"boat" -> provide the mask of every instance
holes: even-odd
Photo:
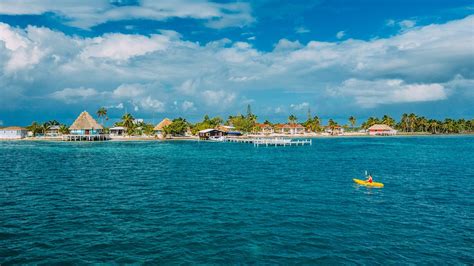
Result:
[[[211,138],[210,136],[208,140],[210,141],[219,142],[223,142],[227,139],[223,136],[218,136],[220,137],[216,136],[212,136]]]
[[[384,184],[379,182],[373,182],[371,183],[364,180],[357,179],[353,179],[353,181],[357,184],[369,187],[375,187],[380,188],[384,187]]]

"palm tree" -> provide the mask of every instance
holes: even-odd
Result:
[[[395,124],[395,120],[389,116],[388,115],[384,115],[382,118],[382,122],[381,120],[382,123],[391,127],[393,127]]]
[[[297,122],[297,117],[292,114],[288,117],[288,120],[291,125],[292,124],[296,124]]]
[[[60,125],[59,129],[59,133],[65,135],[65,134],[69,134],[69,129],[66,125],[62,124],[64,125]]]
[[[413,113],[411,113],[408,117],[409,124],[410,130],[410,132],[414,132],[416,123],[416,120],[417,116]]]
[[[41,128],[43,135],[44,136],[45,136],[47,131],[51,128],[51,124],[50,126],[49,123],[45,122],[41,127]]]
[[[402,131],[406,132],[408,131],[408,127],[409,123],[408,114],[404,113],[402,116],[400,123],[400,124]]]
[[[351,125],[351,126],[353,130],[356,123],[356,118],[354,116],[350,116],[349,119],[348,119]]]
[[[107,113],[107,109],[104,107],[100,107],[97,111],[97,116],[102,119],[102,126],[104,126],[104,117],[107,121],[108,120]]]
[[[27,129],[32,132],[34,138],[35,136],[36,138],[36,134],[40,133],[42,130],[42,129],[40,124],[36,122],[34,122],[29,126],[28,125]]]
[[[121,119],[122,121],[122,126],[126,127],[127,129],[127,133],[128,135],[132,135],[134,131],[134,127],[135,125],[134,120],[135,120],[133,116],[129,113],[127,113],[123,115]]]
[[[60,124],[57,120],[50,120],[45,123],[49,124],[51,126],[61,125]]]

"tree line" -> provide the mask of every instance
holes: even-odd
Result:
[[[464,133],[474,131],[474,119],[455,119],[447,118],[443,120],[431,119],[424,116],[418,116],[414,113],[408,114],[403,114],[398,122],[388,114],[380,118],[376,117],[370,117],[364,121],[357,128],[357,117],[351,116],[347,119],[347,123],[340,125],[334,119],[329,119],[326,126],[322,126],[322,120],[320,117],[311,115],[309,108],[306,120],[298,123],[298,118],[292,114],[289,114],[287,124],[300,124],[309,132],[320,132],[327,128],[334,130],[336,127],[342,127],[349,131],[353,131],[366,130],[370,127],[376,124],[384,124],[400,131],[413,133],[420,132],[424,133],[441,134]],[[201,121],[193,124],[180,117],[173,120],[171,124],[163,128],[163,134],[177,136],[190,132],[195,135],[201,130],[212,128],[216,128],[221,125],[233,126],[238,131],[245,133],[255,133],[262,129],[262,124],[257,123],[257,116],[252,111],[250,105],[248,105],[246,114],[231,115],[225,120],[217,116],[211,118],[206,114]],[[126,130],[126,135],[154,135],[154,125],[142,121],[138,121],[129,113],[125,113],[121,118],[114,126],[123,126]],[[53,126],[58,125],[60,134],[68,134],[69,130],[67,126],[55,120],[51,120],[41,124],[34,121],[28,128],[32,132],[35,137],[38,134],[45,134]],[[101,107],[96,112],[98,118],[101,122],[107,132],[104,122],[108,120],[107,108]],[[273,127],[278,125],[266,120],[264,120],[263,125]]]

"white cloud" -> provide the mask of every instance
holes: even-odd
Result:
[[[416,21],[412,20],[403,20],[398,23],[398,25],[403,29],[408,29],[414,27],[416,25]]]
[[[95,57],[96,58],[106,58],[118,60],[125,60],[135,56],[145,55],[145,54],[156,51],[162,51],[166,49],[169,44],[169,39],[167,36],[159,35],[152,35],[149,37],[138,35],[112,34],[107,34],[102,37],[92,38],[82,53],[81,56],[85,58]]]
[[[309,103],[307,102],[302,102],[304,103],[296,104],[291,104],[290,106],[293,110],[298,111],[306,109],[309,107]]]
[[[317,106],[335,106],[341,97],[366,107],[409,102],[433,101],[447,99],[461,90],[466,91],[466,97],[474,97],[468,91],[471,86],[474,58],[472,43],[474,16],[464,18],[446,23],[413,27],[388,38],[380,38],[366,41],[350,39],[336,42],[311,41],[306,43],[281,39],[272,51],[260,51],[247,42],[233,42],[227,39],[218,40],[203,44],[183,40],[177,32],[163,32],[147,36],[119,34],[107,34],[94,38],[71,36],[47,29],[32,26],[22,29],[0,24],[0,93],[0,105],[28,106],[35,98],[49,96],[67,103],[78,102],[85,105],[90,103],[93,96],[104,106],[114,106],[119,102],[133,101],[139,110],[164,110],[176,99],[185,99],[204,112],[241,110],[244,96],[256,99],[256,105],[269,106],[268,112],[272,113],[277,105],[273,98],[254,96],[259,95],[280,95],[290,88],[294,93],[303,92],[312,98],[300,98],[288,97],[278,104],[283,113],[291,102],[303,102],[316,98],[325,99]],[[390,86],[385,84],[389,80],[399,80],[401,84]],[[24,65],[16,65],[9,62],[19,62],[18,58],[26,59]],[[432,96],[425,96],[428,91]]]
[[[337,31],[336,37],[337,39],[341,39],[346,35],[345,31],[339,31],[338,33]]]
[[[156,112],[164,112],[165,108],[165,104],[162,102],[156,99],[154,99],[149,96],[145,98],[140,100],[139,103],[143,109],[144,109]]]
[[[96,96],[100,93],[98,91],[92,88],[87,88],[81,87],[79,88],[66,88],[62,90],[53,92],[50,96],[55,99],[58,100],[62,101],[66,103],[75,103],[86,99],[95,96]]]
[[[141,95],[144,93],[145,89],[144,90],[144,85],[140,84],[123,84],[118,87],[112,92],[113,96],[117,98],[127,98],[131,99]]]
[[[368,108],[383,104],[435,101],[447,99],[447,93],[443,85],[435,83],[431,84],[407,84],[398,79],[390,80],[380,80],[370,81],[364,80],[350,79],[343,82],[342,86],[338,90],[339,96],[347,96],[354,97],[357,103],[363,107]]]
[[[310,30],[302,26],[298,27],[296,27],[295,30],[296,33],[300,34],[309,33],[310,31]]]
[[[185,111],[185,112],[189,110],[195,110],[194,103],[190,101],[184,101],[181,106],[183,111]]]
[[[215,106],[220,108],[224,107],[233,103],[236,97],[236,94],[232,92],[227,92],[223,90],[218,90],[214,91],[210,90],[206,90],[201,93],[206,104],[210,106]]]
[[[16,0],[2,0],[0,7],[0,14],[11,15],[39,15],[48,12],[55,13],[59,17],[64,19],[65,23],[71,26],[87,29],[100,24],[110,21],[114,21],[134,19],[145,19],[163,21],[172,18],[190,18],[207,20],[206,25],[211,28],[240,27],[253,23],[255,20],[251,14],[251,9],[249,3],[219,3],[208,1],[180,0],[168,1],[143,0],[139,1],[138,5],[115,5],[107,0],[58,1],[54,0],[24,0],[20,1]]]

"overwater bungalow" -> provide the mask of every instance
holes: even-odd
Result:
[[[172,124],[172,121],[170,119],[166,118],[165,118],[158,124],[154,127],[155,136],[156,134],[158,137],[162,137],[164,136],[163,131],[164,127],[168,126]]]
[[[26,128],[15,126],[9,126],[11,127],[1,128],[0,129],[0,139],[22,139],[26,137],[27,137],[28,130]]]
[[[70,135],[63,135],[63,140],[70,141],[91,141],[108,140],[110,135],[104,134],[104,130],[103,126],[98,123],[87,111],[83,111],[78,117],[70,127]]]
[[[376,124],[370,127],[369,127],[367,131],[368,131],[369,135],[376,136],[384,136],[395,135],[397,134],[397,130],[394,129],[387,125],[383,124]]]

